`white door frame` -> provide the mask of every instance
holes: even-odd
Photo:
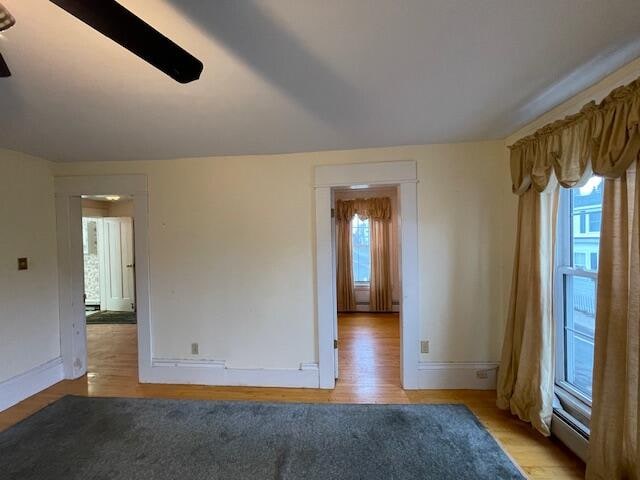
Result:
[[[78,378],[86,373],[87,363],[86,324],[83,295],[84,291],[84,272],[83,267],[81,195],[132,195],[134,204],[134,228],[136,268],[135,275],[137,303],[138,355],[139,378],[142,383],[150,375],[152,361],[151,355],[152,351],[150,317],[148,226],[148,196],[147,179],[145,175],[106,175],[102,176],[77,176],[55,177],[56,214],[59,276],[59,301],[61,349],[65,378],[70,379]]]
[[[400,365],[402,386],[406,389],[418,389],[419,337],[418,304],[419,300],[417,206],[417,166],[414,160],[340,165],[324,165],[315,167],[316,250],[317,300],[317,324],[319,379],[320,388],[330,389],[335,387],[334,336],[334,314],[337,304],[333,282],[335,265],[332,259],[331,208],[332,188],[359,185],[381,185],[398,187],[399,235],[400,299],[400,342],[401,354]]]

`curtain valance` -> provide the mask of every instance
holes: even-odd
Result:
[[[371,218],[379,220],[391,220],[391,204],[389,196],[380,198],[369,198],[346,200],[337,200],[335,211],[336,218],[341,221],[350,221],[357,213],[359,217],[363,219]]]
[[[585,105],[580,112],[542,127],[533,134],[521,139],[510,147],[510,162],[514,194],[521,195],[532,187],[539,192],[545,191],[550,182],[558,181],[565,188],[574,187],[592,172],[607,178],[619,178],[638,157],[640,150],[640,78],[627,85],[615,89],[599,104],[593,101]]]

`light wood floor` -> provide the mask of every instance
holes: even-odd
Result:
[[[357,403],[464,403],[473,411],[514,460],[533,479],[576,479],[584,477],[584,464],[557,442],[543,437],[531,429],[529,425],[495,408],[495,391],[447,390],[404,391],[400,388],[399,365],[399,327],[397,314],[351,314],[340,316],[339,323],[340,348],[339,353],[340,378],[334,390],[233,387],[213,387],[182,385],[138,384],[137,379],[137,342],[135,325],[94,325],[88,327],[88,374],[77,380],[61,382],[7,410],[0,413],[0,431],[7,428],[66,394],[101,396],[146,397],[266,401]]]

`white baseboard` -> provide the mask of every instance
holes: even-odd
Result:
[[[370,312],[370,309],[369,304],[356,304],[356,312]],[[401,307],[397,304],[393,304],[392,307],[391,312],[399,313]],[[378,312],[373,312],[376,313]]]
[[[468,389],[491,390],[496,388],[496,378],[498,363],[492,362],[419,362],[418,369],[418,389]]]
[[[193,384],[216,386],[245,386],[268,387],[306,388],[319,388],[319,371],[317,363],[302,363],[298,369],[273,369],[227,368],[225,360],[173,359],[154,358],[151,368],[141,371],[140,381],[144,383]]]
[[[58,357],[31,369],[19,375],[13,377],[0,383],[0,412],[39,392],[64,379],[64,374],[62,358]]]

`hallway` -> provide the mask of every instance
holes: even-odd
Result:
[[[338,401],[361,403],[405,403],[409,401],[405,391],[401,389],[400,372],[400,356],[399,315],[395,313],[342,313],[338,315],[339,364],[339,373],[334,394],[342,399]]]

